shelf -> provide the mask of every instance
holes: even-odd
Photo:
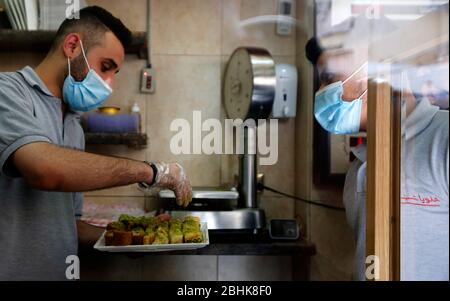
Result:
[[[85,133],[85,141],[87,145],[125,145],[136,148],[143,148],[147,146],[147,135],[143,133],[127,133],[123,134],[105,133]]]
[[[0,29],[0,52],[16,52],[20,51],[25,52],[46,52],[49,50],[54,38],[56,31],[45,31],[41,30],[31,31],[22,30]],[[126,50],[126,54],[136,54],[141,59],[146,59],[147,55],[146,38],[146,32],[132,32],[132,43]]]

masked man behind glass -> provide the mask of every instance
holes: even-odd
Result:
[[[402,96],[402,111],[407,115],[402,127],[401,206],[401,280],[449,280],[449,196],[448,192],[449,174],[449,140],[448,134],[449,118],[448,111],[443,111],[432,105],[427,97],[413,93],[411,83],[418,83],[418,78],[413,69],[406,73]],[[321,80],[321,86],[315,95],[314,106],[314,114],[316,119],[324,129],[333,134],[353,134],[366,131],[367,121],[367,54],[364,61],[364,48],[346,51],[323,50],[318,41],[314,37],[306,44],[306,54],[309,61],[315,65]],[[346,210],[347,220],[355,235],[356,246],[353,277],[357,280],[366,280],[365,228],[366,174],[366,144],[351,149],[356,158],[351,164],[347,174],[344,190],[343,200]]]

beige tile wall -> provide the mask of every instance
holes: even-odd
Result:
[[[118,85],[108,103],[121,106],[127,109],[137,100],[145,115],[143,119],[143,128],[149,138],[149,146],[144,150],[127,150],[121,147],[110,146],[106,147],[88,146],[87,150],[111,155],[126,156],[139,160],[143,159],[161,161],[178,161],[184,166],[193,186],[216,186],[233,183],[234,177],[238,170],[238,156],[220,155],[172,155],[169,146],[170,140],[175,133],[169,130],[170,123],[176,118],[184,118],[191,122],[193,109],[201,111],[203,120],[210,118],[227,118],[221,100],[221,81],[227,61],[233,50],[239,46],[257,46],[267,48],[274,56],[276,62],[295,64],[295,32],[289,37],[276,36],[274,25],[261,24],[245,28],[239,28],[240,21],[263,14],[276,14],[276,0],[152,0],[152,64],[156,71],[156,93],[152,95],[142,95],[138,91],[139,70],[145,65],[145,61],[139,60],[134,56],[128,55],[117,80]],[[271,166],[262,166],[259,171],[266,173],[266,184],[289,193],[295,193],[295,171],[294,167],[295,155],[295,119],[279,121],[280,143],[278,164]],[[102,6],[120,18],[133,30],[142,31],[146,26],[146,0],[134,0],[133,6],[125,8],[122,1],[88,0],[89,4]],[[267,212],[267,217],[294,217],[294,201],[287,199],[275,202],[264,195],[260,204]],[[86,194],[86,198],[102,196],[115,197],[138,196],[142,193],[132,186],[116,188],[93,192]]]
[[[218,56],[221,54],[222,36],[221,32],[222,24],[222,0],[189,0],[185,1],[173,0],[158,0],[153,1],[152,16],[153,51],[155,54],[170,55],[204,55],[208,56],[213,55]]]
[[[222,41],[222,54],[229,55],[239,46],[250,46],[263,47],[269,50],[272,55],[294,55],[296,47],[295,42],[295,31],[290,37],[280,36],[275,34],[275,27],[273,23],[265,24],[250,25],[247,27],[241,27],[240,22],[247,19],[263,15],[272,15],[276,14],[276,0],[223,0]]]
[[[145,31],[147,22],[146,18],[147,10],[146,0],[133,0],[129,1],[107,0],[86,0],[87,5],[96,5],[105,8],[115,16],[122,19],[126,24],[129,29],[133,31]]]

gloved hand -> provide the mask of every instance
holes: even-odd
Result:
[[[156,167],[157,171],[154,183],[150,188],[156,187],[169,189],[173,191],[175,195],[176,199],[176,203],[180,206],[186,207],[192,200],[192,189],[190,183],[185,174],[182,166],[177,163],[165,163],[159,162],[157,163],[151,163]]]

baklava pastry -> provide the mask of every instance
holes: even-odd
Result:
[[[156,236],[155,225],[150,225],[146,228],[145,233],[145,234],[143,238],[143,244],[146,245],[152,244],[154,241]]]
[[[122,223],[118,221],[114,221],[116,222],[112,222],[107,225],[106,230],[126,230],[126,226]]]
[[[132,241],[133,245],[142,245],[143,243],[143,239],[145,235],[145,231],[140,227],[139,227],[132,229]]]
[[[177,219],[171,219],[169,223],[169,240],[171,244],[176,244],[183,243],[182,223],[181,220]]]
[[[113,244],[113,238],[114,234],[112,230],[109,230],[105,233],[104,237],[105,241],[105,245],[108,246],[114,245]]]
[[[130,231],[134,228],[138,226],[139,226],[140,219],[137,217],[125,214],[121,214],[123,215],[120,215],[118,221],[123,224],[125,225],[126,229]]]
[[[185,219],[182,226],[182,230],[184,238],[184,242],[187,243],[199,243],[203,241],[203,236],[201,231],[200,226],[199,218],[197,217],[187,216]]]
[[[169,242],[169,236],[168,231],[164,228],[160,226],[156,229],[155,239],[153,243],[154,244],[168,244]]]
[[[113,234],[112,241],[112,245],[117,246],[122,246],[131,245],[133,241],[133,235],[131,231],[112,230]]]

